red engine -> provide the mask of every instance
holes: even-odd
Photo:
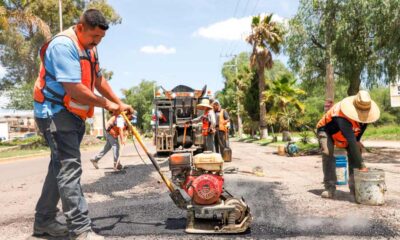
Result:
[[[216,203],[218,201],[223,189],[224,180],[222,176],[211,174],[203,174],[199,176],[188,176],[185,183],[184,182],[183,188],[188,194],[193,199],[194,203],[201,205],[207,205]]]
[[[218,202],[223,191],[224,180],[222,174],[222,165],[223,161],[219,154],[211,153],[197,155],[192,158],[191,153],[177,153],[170,156],[170,167],[172,174],[172,179],[174,183],[184,189],[192,199],[193,203],[200,205],[207,205],[214,204]]]

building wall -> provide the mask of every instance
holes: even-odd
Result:
[[[100,108],[100,111],[95,111],[94,115],[92,119],[92,128],[91,135],[94,136],[103,136],[103,123],[102,112]]]
[[[3,138],[4,136],[5,140],[9,140],[9,130],[8,123],[6,122],[0,122],[0,138]]]
[[[4,109],[0,109],[0,123],[7,123],[7,127],[3,126],[0,135],[1,136],[6,134],[2,132],[7,130],[7,139],[10,140],[17,138],[23,137],[27,133],[37,132],[37,130],[33,114],[33,110],[22,110]]]

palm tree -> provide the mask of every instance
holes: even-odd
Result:
[[[275,116],[278,121],[282,130],[290,130],[290,127],[297,117],[298,112],[303,113],[304,111],[304,104],[300,101],[298,97],[305,94],[305,91],[295,87],[296,81],[291,74],[286,73],[276,78],[277,79],[269,84],[268,90],[264,92],[264,97],[263,101],[268,104],[270,114]],[[297,109],[297,112],[295,110],[290,108],[293,107]]]
[[[260,125],[260,138],[263,139],[267,137],[268,133],[266,118],[266,105],[264,100],[263,102],[265,87],[266,86],[264,72],[265,74],[265,68],[271,69],[273,65],[273,61],[272,52],[279,53],[284,33],[276,22],[272,21],[273,13],[262,18],[258,16],[253,17],[251,26],[252,32],[246,39],[248,43],[252,45],[253,49],[250,58],[250,66],[256,70],[258,81],[259,89]]]

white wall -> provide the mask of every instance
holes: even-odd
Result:
[[[0,122],[0,137],[5,137],[7,141],[8,139],[9,141],[9,134],[8,123],[6,122]]]

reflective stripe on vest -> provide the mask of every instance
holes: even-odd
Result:
[[[51,41],[58,36],[66,36],[72,40],[78,52],[80,61],[81,71],[81,83],[93,92],[94,92],[95,79],[100,70],[98,60],[96,48],[86,51],[80,44],[73,28],[72,27],[54,36],[50,41],[49,41],[44,44],[40,50],[41,65],[40,66],[39,76],[36,81],[34,87],[34,100],[37,102],[42,103],[46,100],[52,103],[62,105],[68,110],[84,120],[89,117],[93,117],[94,107],[95,106],[82,104],[75,100],[67,93],[63,95],[58,94],[47,86],[46,81],[46,77],[52,81],[56,81],[55,77],[48,72],[45,68],[45,53]],[[45,90],[53,95],[55,99],[49,98],[44,94],[43,90]]]
[[[350,122],[352,126],[352,129],[356,137],[360,135],[361,129],[360,124],[356,121],[353,120],[344,115],[340,108],[340,102],[336,104],[329,110],[324,115],[317,125],[317,129],[325,126],[332,121],[333,117],[340,117],[344,118]],[[334,142],[335,146],[336,146],[340,148],[346,148],[348,145],[347,139],[344,137],[341,131],[339,131],[331,136]]]
[[[219,131],[222,131],[227,132],[227,128],[224,122],[224,111],[226,110],[222,109],[221,110],[219,114]]]

